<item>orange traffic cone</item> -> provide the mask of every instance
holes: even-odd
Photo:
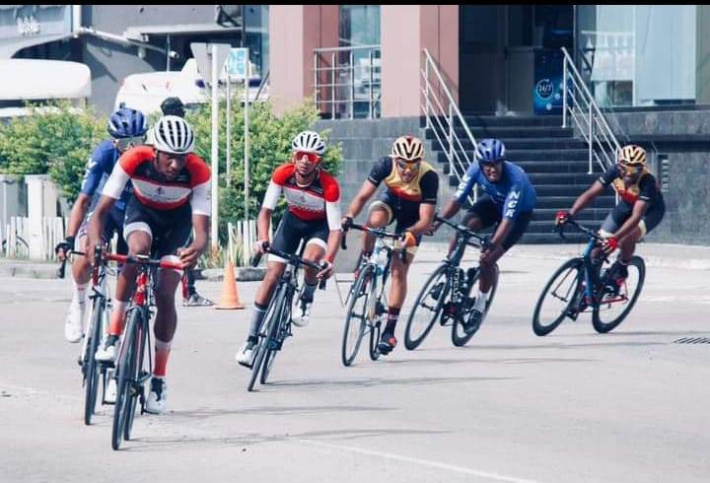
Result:
[[[241,302],[237,290],[235,271],[234,266],[231,261],[227,260],[225,268],[220,300],[219,304],[216,307],[216,309],[244,309],[244,306]]]

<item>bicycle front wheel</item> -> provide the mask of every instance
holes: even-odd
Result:
[[[532,324],[535,335],[544,336],[550,333],[558,327],[578,300],[580,285],[585,264],[581,258],[573,258],[562,264],[552,276],[544,288],[538,300],[534,311]]]
[[[454,318],[452,326],[452,343],[457,347],[461,347],[467,344],[480,328],[480,322],[474,329],[469,332],[466,331],[462,323],[463,318],[458,316]],[[496,263],[495,268],[494,280],[489,290],[489,295],[485,307],[485,312],[484,317],[487,315],[491,306],[497,290],[500,272],[497,264]],[[477,270],[475,276],[471,282],[472,286],[476,284],[480,276],[480,270]],[[471,310],[461,315],[464,317],[472,317],[472,311]]]
[[[285,338],[286,324],[290,321],[292,314],[291,308],[292,306],[292,292],[289,291],[286,302],[282,307],[280,317],[277,319],[281,321],[276,327],[271,338],[272,342],[278,345],[278,347],[268,347],[261,372],[260,381],[262,385],[267,383],[268,378],[271,372],[276,357]]]
[[[114,410],[112,430],[112,449],[117,450],[120,448],[129,410],[131,406],[132,390],[133,382],[135,375],[135,360],[136,346],[135,327],[138,322],[138,311],[133,311],[130,314],[116,364],[116,368],[115,375],[117,383],[117,390]]]
[[[607,333],[614,329],[623,321],[633,308],[642,290],[645,280],[645,263],[641,257],[633,256],[627,268],[628,270],[628,276],[618,288],[618,292],[616,291],[610,292],[607,288],[602,286],[598,291],[596,297],[598,303],[594,304],[592,315],[593,326],[598,333]]]
[[[89,330],[87,332],[89,339],[87,342],[87,353],[84,361],[85,367],[85,396],[84,419],[85,425],[90,425],[92,417],[95,412],[96,403],[99,385],[99,365],[95,358],[95,354],[98,348],[101,339],[102,325],[102,319],[105,313],[105,303],[103,298],[97,296],[94,302]]]
[[[286,286],[281,284],[272,298],[264,318],[262,330],[259,335],[259,341],[252,367],[252,372],[248,386],[248,391],[252,392],[260,373],[266,354],[269,350],[269,346],[276,337],[281,318],[281,312],[284,307]]]
[[[341,359],[344,366],[350,366],[357,355],[367,326],[367,320],[373,314],[368,314],[369,306],[368,302],[373,294],[371,294],[371,290],[375,275],[375,268],[371,265],[365,265],[360,272],[358,277],[353,286],[346,312],[346,316],[341,349]]]
[[[414,350],[423,342],[440,316],[444,302],[448,295],[450,290],[450,284],[447,273],[448,265],[442,264],[433,272],[420,291],[417,297],[408,319],[405,331],[405,347],[409,350]]]
[[[133,381],[130,392],[131,396],[128,402],[126,422],[124,426],[124,440],[130,440],[134,420],[138,404],[139,397],[144,398],[144,389],[143,384],[148,378],[143,371],[143,366],[147,342],[149,339],[147,318],[148,320],[148,314],[141,309],[137,309],[136,323],[135,327],[134,350],[132,366],[133,370]]]

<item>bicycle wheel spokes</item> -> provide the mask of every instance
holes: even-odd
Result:
[[[367,322],[369,314],[372,283],[374,279],[374,268],[368,264],[361,271],[353,286],[348,305],[344,328],[342,344],[341,357],[342,363],[346,366],[350,366],[357,355],[367,326]]]
[[[477,326],[467,330],[462,323],[464,321],[468,322],[473,315],[473,299],[467,305],[466,310],[460,309],[463,313],[454,318],[452,326],[452,343],[457,347],[461,347],[467,344],[477,332],[481,325],[482,321]],[[499,279],[499,268],[496,263],[495,270],[494,279],[488,292],[488,296],[485,307],[485,312],[484,317],[486,317],[489,311],[496,293]],[[476,275],[471,282],[475,287],[479,279],[481,270],[477,270]]]
[[[138,396],[135,392],[137,385],[137,356],[139,349],[137,335],[137,327],[141,322],[142,313],[138,310],[130,310],[123,341],[120,348],[116,366],[117,390],[112,429],[112,446],[114,450],[118,450],[122,440],[126,433],[126,427],[129,417],[129,412],[135,409],[133,398]]]
[[[419,292],[407,322],[405,333],[405,345],[407,349],[412,350],[416,349],[423,341],[431,330],[441,313],[445,298],[448,296],[449,286],[447,274],[448,265],[441,265],[432,274]]]
[[[270,342],[275,339],[276,334],[281,316],[281,309],[285,304],[285,294],[286,286],[282,284],[272,298],[264,318],[262,329],[259,335],[259,339],[252,367],[252,372],[248,386],[248,391],[252,392],[260,373],[264,360],[269,349]]]
[[[88,337],[84,361],[85,393],[84,421],[86,425],[90,425],[95,409],[99,385],[99,365],[95,358],[95,353],[98,348],[102,330],[102,318],[104,315],[104,306],[103,299],[98,297],[95,299],[90,320],[90,326],[87,331]]]
[[[593,325],[596,331],[600,333],[605,333],[610,331],[617,327],[625,318],[628,315],[635,304],[642,290],[645,279],[645,265],[642,258],[634,256],[628,266],[628,276],[624,282],[613,291],[603,287],[599,291],[599,303],[595,305],[592,316]]]
[[[553,274],[543,290],[537,302],[533,316],[533,330],[539,337],[549,334],[562,322],[569,312],[577,309],[576,305],[579,285],[583,263],[582,259],[576,258],[567,261]]]

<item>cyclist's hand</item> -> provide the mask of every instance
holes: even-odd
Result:
[[[442,224],[442,222],[436,221],[432,223],[431,227],[425,234],[428,236],[433,236],[438,230]]]
[[[316,277],[320,280],[326,280],[332,276],[334,270],[333,263],[325,259],[321,261],[321,270],[317,273]]]
[[[60,261],[62,261],[66,259],[69,252],[73,249],[74,245],[74,237],[68,236],[65,240],[57,244],[55,248],[55,253]]]
[[[268,240],[260,240],[262,241],[257,241],[256,245],[255,250],[258,255],[262,256],[267,253],[266,250],[269,243]]]
[[[342,228],[343,230],[347,230],[353,223],[353,217],[349,216],[345,216],[341,218],[341,222]]]
[[[417,241],[415,236],[414,235],[411,231],[405,231],[402,235],[400,239],[402,248],[405,249],[407,248],[416,246]]]
[[[180,263],[182,263],[185,268],[194,268],[198,261],[201,254],[200,250],[192,246],[189,246],[185,248],[178,249],[177,253],[180,259]]]
[[[601,247],[604,252],[607,256],[613,253],[618,247],[618,240],[614,236],[606,238],[601,242]]]
[[[561,210],[557,212],[555,219],[555,225],[559,227],[565,224],[570,220],[573,218],[569,211],[568,211]]]

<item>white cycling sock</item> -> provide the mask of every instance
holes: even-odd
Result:
[[[480,287],[476,296],[475,308],[481,312],[485,309],[485,305],[487,301],[488,294],[486,293],[481,292]]]
[[[81,306],[85,305],[86,298],[86,294],[89,283],[80,284],[75,281],[73,283],[73,295],[72,304],[77,304]]]

